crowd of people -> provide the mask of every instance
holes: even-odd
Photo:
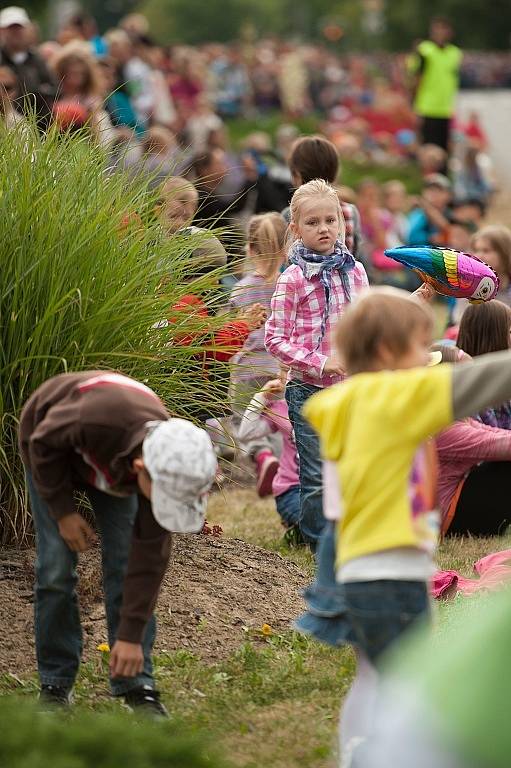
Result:
[[[142,16],[128,16],[118,28],[99,37],[90,18],[72,17],[53,41],[37,45],[36,32],[22,8],[0,11],[2,110],[6,124],[15,129],[26,111],[34,108],[42,131],[53,121],[64,130],[87,130],[111,151],[110,172],[146,173],[158,195],[157,215],[168,237],[200,237],[186,293],[153,328],[163,332],[174,323],[184,330],[173,342],[198,346],[204,374],[213,376],[214,362],[230,362],[229,435],[255,468],[258,494],[273,497],[289,542],[306,544],[317,555],[317,579],[305,594],[307,609],[296,628],[332,645],[353,644],[357,655],[357,675],[344,707],[341,726],[343,765],[362,765],[383,656],[414,622],[429,619],[428,585],[437,535],[499,536],[508,527],[507,480],[511,456],[511,260],[511,230],[484,222],[495,184],[484,132],[475,114],[458,131],[464,151],[449,158],[445,149],[432,143],[418,144],[413,113],[405,94],[374,75],[368,88],[367,67],[354,57],[347,71],[333,54],[270,42],[255,46],[250,76],[239,49],[215,46],[167,51],[152,42]],[[73,490],[85,488],[102,530],[112,691],[130,704],[166,716],[152,678],[153,609],[170,554],[170,531],[200,531],[207,492],[218,475],[214,450],[205,431],[185,420],[173,419],[154,392],[127,377],[98,371],[64,375],[46,383],[32,396],[20,419],[20,442],[37,534],[36,643],[43,700],[67,706],[80,661],[80,629],[74,594],[76,558],[96,537],[74,504]],[[486,304],[450,303],[444,338],[435,341],[437,321],[430,304],[444,299],[383,253],[386,248],[404,245],[445,245],[473,253],[493,268],[501,281],[497,299]],[[379,128],[393,140],[372,145],[371,152],[392,155],[402,138],[403,153],[417,160],[423,181],[420,195],[411,197],[398,177],[383,184],[365,177],[354,190],[342,184],[343,125],[352,121],[349,135],[359,142],[350,151],[368,151],[385,106],[396,124]],[[248,110],[282,109],[291,119],[313,107],[325,115],[325,135],[300,136],[291,121],[278,129],[275,148],[268,135],[257,133],[247,137],[240,154],[230,148],[225,120]],[[210,307],[192,281],[215,270],[221,275],[219,289],[231,314],[211,322]],[[208,428],[218,455],[225,449],[225,425],[204,406],[189,415]],[[440,515],[434,512],[437,469]],[[109,511],[116,507],[118,529],[111,525]],[[201,338],[210,339],[200,355]]]
[[[313,114],[317,115],[322,133],[332,140],[342,157],[396,166],[415,158],[420,144],[422,111],[415,109],[410,96],[416,85],[417,56],[426,40],[409,54],[351,54],[342,56],[325,46],[294,44],[272,39],[228,45],[210,44],[195,47],[180,45],[168,47],[156,43],[145,17],[135,13],[123,18],[118,27],[99,34],[95,21],[83,13],[68,18],[52,40],[41,41],[39,30],[22,8],[10,7],[1,11],[1,66],[9,69],[4,97],[14,104],[14,115],[34,109],[43,128],[52,119],[65,129],[89,124],[100,142],[123,155],[124,161],[153,169],[156,154],[160,164],[182,171],[196,154],[210,148],[230,149],[226,121],[235,117],[254,118],[279,110],[288,120]],[[468,54],[465,65],[461,58],[448,67],[456,74],[459,65],[460,81],[484,72],[492,83],[506,71],[506,55]],[[466,116],[454,122],[455,154],[459,161],[475,151],[484,151],[476,117]],[[258,152],[271,150],[270,136],[258,136]],[[232,167],[231,189],[242,182]]]

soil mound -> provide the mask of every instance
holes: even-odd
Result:
[[[203,658],[214,661],[227,656],[245,640],[247,629],[260,629],[265,622],[276,631],[284,631],[304,607],[299,591],[307,582],[306,576],[296,565],[277,554],[239,540],[196,535],[175,537],[172,559],[162,587],[157,609],[159,628],[155,650],[173,651],[182,647]],[[0,558],[0,673],[22,674],[35,669],[32,612],[33,552],[3,552]],[[86,660],[97,654],[96,646],[107,640],[101,585],[101,563],[99,550],[94,550],[80,557],[80,585],[79,589],[84,640],[84,656]]]

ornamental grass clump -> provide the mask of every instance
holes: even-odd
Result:
[[[0,742],[0,765],[11,768],[220,768],[220,763],[210,755],[199,739],[185,735],[179,726],[168,723],[136,722],[127,714],[80,712],[73,717],[39,712],[28,702],[5,695],[0,701],[0,717],[2,724],[2,738]]]
[[[212,306],[219,300],[214,287],[219,275],[214,273],[190,281],[197,270],[191,254],[201,243],[202,235],[164,237],[157,215],[157,191],[149,192],[149,178],[135,178],[108,170],[108,156],[85,136],[51,133],[42,138],[33,125],[22,125],[13,131],[0,130],[0,217],[4,231],[0,246],[1,283],[0,288],[0,413],[2,432],[0,447],[0,544],[24,542],[29,526],[24,478],[17,448],[17,421],[23,403],[44,380],[62,372],[92,369],[114,369],[136,377],[155,389],[175,415],[187,416],[191,411],[207,411],[226,396],[204,372],[204,344],[213,343],[199,334],[201,323],[180,314],[165,328],[160,321],[169,315],[170,309],[185,293],[206,294]],[[192,335],[192,343],[179,343],[185,332]]]

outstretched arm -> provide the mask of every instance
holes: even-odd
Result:
[[[511,399],[511,351],[503,351],[479,357],[471,363],[455,366],[453,370],[453,410],[455,419],[461,419],[478,413],[486,408],[497,406]]]

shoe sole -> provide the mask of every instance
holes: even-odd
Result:
[[[257,481],[256,488],[259,497],[263,498],[272,494],[272,484],[279,467],[279,462],[275,457],[271,462],[269,461]]]

